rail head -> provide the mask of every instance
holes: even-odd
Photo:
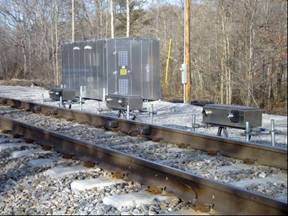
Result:
[[[248,143],[224,138],[185,131],[141,122],[122,119],[105,115],[60,108],[54,106],[31,102],[8,98],[0,97],[0,104],[7,105],[15,108],[53,116],[69,120],[73,120],[97,127],[103,127],[108,130],[110,129],[117,130],[130,135],[142,135],[155,141],[161,141],[178,144],[182,145],[182,144],[191,146],[192,148],[208,152],[214,152],[219,153],[225,156],[232,157],[237,159],[251,161],[260,164],[279,168],[287,170],[287,149],[277,148],[261,145],[254,143]]]
[[[285,203],[268,198],[261,195],[249,192],[230,185],[226,185],[197,176],[180,170],[165,166],[137,157],[132,156],[115,150],[92,144],[63,135],[17,121],[0,116],[0,129],[9,130],[16,134],[20,134],[29,139],[33,139],[43,145],[48,145],[52,147],[57,151],[66,154],[71,154],[77,158],[92,161],[109,168],[114,169],[120,169],[124,172],[129,173],[128,177],[147,184],[162,184],[182,198],[190,201],[196,199],[200,202],[208,203],[218,211],[230,214],[236,212],[240,214],[287,214],[287,203]]]

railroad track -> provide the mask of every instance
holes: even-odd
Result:
[[[275,168],[258,165],[258,157],[256,165],[247,164],[253,162],[255,158],[245,158],[246,164],[235,159],[219,155],[215,149],[208,149],[208,154],[195,149],[194,147],[182,142],[177,147],[173,142],[167,143],[160,141],[158,133],[142,124],[140,128],[130,130],[135,122],[121,120],[118,122],[112,118],[103,116],[89,117],[91,125],[103,126],[107,129],[118,131],[121,124],[120,131],[134,135],[142,134],[142,137],[133,137],[115,132],[105,132],[101,129],[77,123],[66,122],[58,117],[60,113],[68,118],[65,110],[24,102],[25,103],[6,100],[5,105],[9,104],[15,108],[5,107],[1,110],[2,116],[21,120],[38,127],[33,126],[17,121],[1,117],[0,128],[10,130],[16,134],[20,134],[28,138],[32,138],[44,145],[52,145],[55,150],[67,154],[72,154],[78,158],[91,161],[109,169],[118,170],[130,178],[149,185],[161,186],[184,200],[197,200],[197,203],[203,203],[219,212],[228,213],[270,214],[287,212],[287,203],[277,199],[278,195],[288,196],[280,189],[287,191],[287,185],[272,185],[276,190],[266,194],[259,194],[259,190],[249,184],[254,181],[248,176],[259,177],[265,179],[270,178],[271,183],[283,175],[287,177],[287,171]],[[42,112],[53,116],[44,116],[15,109],[21,107],[27,111]],[[77,119],[82,113],[71,111],[67,111]],[[238,179],[247,171],[248,178]],[[247,185],[246,189],[240,188],[241,184]],[[164,134],[161,130],[166,129],[160,128],[160,136]],[[217,178],[212,180],[209,174]],[[216,167],[221,167],[218,173]],[[102,118],[102,125],[98,122]],[[279,155],[280,150],[276,149]],[[185,132],[183,136],[188,136]],[[128,127],[131,122],[132,126]]]
[[[107,214],[155,214],[159,213],[163,214],[188,213],[199,214],[204,213],[202,208],[202,212],[190,203],[181,200],[173,195],[165,193],[157,188],[150,188],[137,182],[130,181],[119,173],[112,173],[102,169],[92,163],[84,163],[76,160],[68,159],[66,155],[59,154],[46,148],[44,150],[37,144],[22,138],[14,138],[9,134],[0,134],[0,164],[1,168],[0,175],[0,210],[2,214],[83,214],[98,214],[102,215]],[[135,197],[136,205],[128,197]],[[120,204],[116,199],[122,198]],[[211,213],[209,208],[205,213]]]
[[[279,148],[264,146],[253,143],[249,143],[227,139],[215,136],[191,133],[186,131],[159,126],[129,120],[119,119],[109,116],[59,108],[52,106],[14,99],[0,97],[0,104],[12,107],[16,109],[22,109],[26,111],[30,111],[36,113],[41,113],[45,115],[51,115],[57,118],[62,118],[68,120],[73,120],[77,122],[97,127],[104,127],[108,129],[116,130],[129,135],[143,135],[154,141],[161,141],[190,146],[192,148],[208,152],[217,152],[223,155],[243,160],[248,160],[257,162],[258,164],[287,169],[287,150]]]

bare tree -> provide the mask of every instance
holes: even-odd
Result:
[[[75,40],[75,0],[70,0],[72,1],[71,4],[72,2],[71,13],[71,27],[72,35],[72,39],[71,39],[73,43]]]
[[[110,22],[111,26],[111,38],[114,38],[114,13],[113,0],[109,0],[110,2],[110,10],[111,24]]]
[[[139,36],[156,38],[160,38],[160,66],[162,91],[164,98],[182,99],[183,93],[180,68],[183,61],[184,39],[183,0],[136,0],[50,0],[0,0],[0,79],[13,79],[11,78],[38,80],[45,83],[59,85],[61,81],[61,43],[77,39],[82,40],[107,37]],[[258,106],[269,111],[285,110],[287,103],[287,0],[267,0],[263,1],[255,0],[203,0],[198,2],[194,1],[191,10],[191,57],[191,72],[192,76],[191,85],[191,98],[213,100],[216,102],[244,104]],[[166,57],[170,38],[174,42],[169,67],[169,88],[164,88],[164,77]]]
[[[126,6],[127,20],[127,24],[126,37],[129,37],[130,33],[130,0],[126,0]]]

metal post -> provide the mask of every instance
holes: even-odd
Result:
[[[275,120],[273,119],[271,119],[271,143],[274,148],[275,145]]]
[[[185,99],[186,91],[186,86],[187,85],[183,84],[183,103],[185,103]]]
[[[82,97],[83,91],[82,93],[83,89],[83,87],[81,84],[80,89],[80,111],[82,111]]]
[[[185,103],[186,88],[187,80],[187,67],[185,63],[183,64],[182,65],[182,69],[181,67],[182,74],[182,78],[181,76],[182,80],[181,81],[183,85],[183,102]]]
[[[127,116],[126,117],[128,121],[130,117],[130,108],[128,103],[127,108],[127,113],[126,111]]]
[[[192,131],[196,132],[195,131],[196,127],[196,115],[194,114],[192,114]]]
[[[42,104],[44,104],[44,94],[42,92],[41,96],[42,94]]]
[[[228,132],[227,127],[223,127],[223,133],[226,138],[228,138]]]
[[[250,126],[248,121],[246,121],[246,131],[245,129],[246,142],[249,142],[250,138],[249,140],[250,132]]]
[[[103,88],[103,94],[102,99],[103,103],[105,101],[106,91],[105,93],[105,88]]]
[[[154,108],[153,104],[151,104],[150,113],[150,121],[152,125],[153,123],[154,109]]]
[[[98,113],[100,113],[100,101],[98,101]]]
[[[63,103],[63,100],[61,95],[60,97],[59,106],[60,108]]]

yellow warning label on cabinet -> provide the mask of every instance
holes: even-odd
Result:
[[[127,69],[125,68],[121,68],[120,71],[120,76],[126,76],[128,73]]]

